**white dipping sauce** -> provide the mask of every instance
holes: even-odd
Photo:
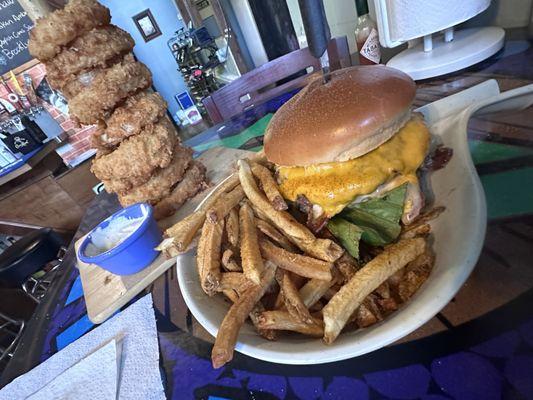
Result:
[[[91,241],[87,246],[85,250],[86,256],[93,257],[105,252],[117,246],[138,229],[145,219],[144,217],[134,218],[128,218],[124,216],[121,216],[110,221],[109,225],[103,229],[100,227],[93,232],[91,236]]]

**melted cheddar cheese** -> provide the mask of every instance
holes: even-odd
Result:
[[[402,129],[386,142],[372,151],[360,157],[349,161],[318,164],[302,167],[278,167],[278,173],[281,193],[287,200],[295,201],[298,194],[305,195],[312,203],[321,206],[329,218],[338,213],[358,196],[371,193],[382,184],[394,178],[397,187],[406,182],[418,183],[416,175],[416,171],[423,161],[427,152],[429,143],[429,133],[423,121],[416,119],[411,119]]]

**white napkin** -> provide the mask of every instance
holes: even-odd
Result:
[[[117,360],[116,341],[114,339],[106,345],[88,356],[64,372],[47,384],[37,392],[27,398],[27,400],[69,400],[73,399],[82,400],[108,400],[115,399],[117,394],[118,369]]]
[[[0,400],[24,399],[36,392],[83,359],[114,339],[123,343],[122,347],[121,364],[119,371],[118,399],[165,399],[164,391],[159,368],[159,351],[156,325],[151,295],[148,294],[123,311],[69,345],[32,370],[16,379],[0,391]]]

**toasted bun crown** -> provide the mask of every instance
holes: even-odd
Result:
[[[410,108],[414,98],[416,89],[414,81],[406,74],[398,70],[383,66],[361,66],[334,71],[328,83],[324,84],[321,78],[314,80],[278,110],[267,127],[264,142],[264,150],[269,161],[285,166],[302,166],[337,161],[345,161],[363,155],[381,145],[396,133],[410,117]]]

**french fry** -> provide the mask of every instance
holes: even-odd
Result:
[[[186,251],[199,230],[202,226],[205,220],[205,213],[201,212],[196,212],[191,214],[166,230],[165,233],[166,238],[156,249],[164,251],[171,257]]]
[[[297,250],[293,244],[283,235],[275,228],[266,221],[260,219],[256,219],[256,226],[263,234],[267,236],[278,244],[283,248],[288,251],[294,252]]]
[[[233,290],[240,294],[250,287],[253,283],[246,278],[243,273],[235,272],[227,272],[221,274],[220,282],[217,288],[217,291],[223,292],[227,290]]]
[[[212,207],[219,199],[223,194],[239,185],[239,175],[235,173],[230,176],[218,187],[211,193],[198,210],[180,221],[165,231],[166,239],[158,246],[157,250],[165,251],[170,258],[186,251],[195,236],[204,223],[206,210]]]
[[[251,205],[251,206],[257,218],[264,221],[269,221],[269,219],[267,215],[253,204],[252,202]]]
[[[300,249],[316,258],[326,261],[335,261],[341,256],[343,252],[342,248],[332,241],[328,239],[319,239],[314,236],[311,231],[300,223],[286,211],[279,211],[275,210],[266,197],[259,190],[255,181],[249,165],[245,160],[239,160],[239,176],[242,187],[249,200],[268,217],[269,221],[289,237]]]
[[[217,290],[220,283],[221,275],[220,265],[221,261],[221,249],[222,235],[224,227],[224,219],[214,224],[206,220],[203,225],[197,251],[197,264],[202,288],[206,294],[210,296],[214,295]]]
[[[371,303],[370,303],[365,299],[361,305],[356,309],[354,313],[350,318],[350,322],[355,322],[359,328],[363,328],[368,327],[378,322],[379,322],[378,316],[375,315],[370,307]]]
[[[339,290],[340,288],[337,286],[332,286],[324,293],[323,298],[329,302],[335,295]]]
[[[324,307],[324,303],[320,300],[319,300],[310,307],[309,310],[311,313],[315,313],[320,312],[320,314],[323,307]]]
[[[251,321],[258,332],[262,336],[268,340],[272,341],[277,340],[278,336],[277,331],[270,329],[264,329],[259,327],[259,319],[261,314],[266,310],[260,300],[254,307],[252,311],[249,315]]]
[[[168,258],[171,258],[176,257],[181,253],[177,248],[174,243],[174,238],[166,238],[154,249],[161,252]]]
[[[438,206],[433,208],[427,212],[424,213],[419,215],[413,222],[406,227],[406,231],[413,227],[415,227],[419,225],[424,224],[436,218],[447,209],[443,206]]]
[[[241,237],[241,252],[242,268],[244,273],[247,278],[256,284],[259,284],[264,266],[259,247],[253,212],[248,203],[246,201],[241,207],[239,211],[239,218]]]
[[[302,287],[308,279],[299,275],[295,274],[291,272],[287,271],[290,275],[291,280],[296,288],[298,289]],[[280,290],[276,299],[273,309],[285,309],[283,297],[281,290]]]
[[[239,297],[236,291],[231,289],[227,290],[222,291],[222,293],[233,303],[235,303],[238,299]]]
[[[318,279],[327,281],[331,281],[332,278],[331,269],[333,265],[331,262],[324,261],[306,256],[289,252],[281,248],[276,246],[267,240],[261,240],[260,243],[261,252],[264,258],[273,262],[281,268],[285,269],[303,277]]]
[[[307,335],[316,337],[320,337],[324,334],[323,322],[315,317],[312,324],[308,324],[296,319],[287,311],[281,311],[277,310],[275,311],[266,311],[260,314],[258,324],[260,328],[264,329],[285,330],[298,332]]]
[[[259,328],[258,323],[258,318],[261,313],[265,311],[265,309],[260,300],[255,306],[251,313],[249,315],[250,319],[252,322],[258,333],[266,339],[273,341],[277,339],[277,332],[273,330]],[[232,290],[224,290],[222,293],[233,303],[237,302],[239,297],[236,291]]]
[[[274,208],[274,209],[279,211],[289,209],[285,201],[280,193],[276,183],[270,171],[265,167],[261,165],[256,163],[251,163],[251,170],[254,176],[258,179],[265,194],[268,199]]]
[[[222,366],[233,358],[234,348],[237,341],[239,330],[257,303],[262,297],[274,278],[276,267],[273,263],[267,262],[259,285],[254,285],[240,295],[238,299],[230,308],[223,320],[219,329],[212,352],[212,363],[214,368],[218,368]]]
[[[386,248],[383,252],[370,261],[353,276],[353,278],[338,291],[323,309],[324,327],[324,340],[327,344],[331,344],[339,334],[357,307],[359,307],[365,298],[393,274],[424,252],[426,244],[424,238],[417,238],[403,240]]]
[[[211,208],[220,198],[224,194],[230,192],[240,183],[238,174],[235,172],[230,175],[217,187],[210,193],[209,193],[200,207],[200,211],[206,211]]]
[[[238,211],[236,208],[232,208],[226,218],[226,231],[229,243],[235,247],[239,247],[239,218]]]
[[[289,273],[279,268],[276,273],[276,279],[280,287],[280,292],[283,298],[284,303],[287,310],[293,317],[307,324],[312,324],[313,320],[306,306],[303,302],[295,285],[292,281]]]
[[[348,282],[355,274],[359,267],[356,260],[347,252],[346,252],[335,262],[335,266],[340,273],[343,277],[343,282]]]
[[[431,231],[431,226],[428,224],[422,224],[420,225],[415,226],[412,228],[408,229],[401,233],[400,238],[401,239],[408,239],[413,238],[419,236],[424,236],[428,235]]]
[[[427,251],[418,257],[407,265],[403,276],[398,286],[398,294],[401,300],[405,302],[410,299],[419,288],[428,278],[434,263],[434,255],[429,251]]]
[[[244,192],[239,184],[231,191],[222,195],[216,203],[210,208],[206,212],[206,217],[209,222],[215,223],[220,220],[225,218],[228,213],[236,206],[237,206],[244,196]]]
[[[242,272],[242,269],[235,260],[233,251],[231,249],[227,249],[223,251],[221,262],[224,269],[229,272]]]
[[[333,280],[328,281],[315,279],[311,279],[299,290],[299,294],[302,301],[307,308],[311,307],[319,301],[324,295],[329,288],[334,284]]]

